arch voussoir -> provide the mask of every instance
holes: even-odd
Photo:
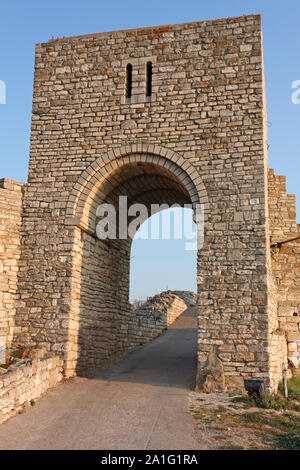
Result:
[[[181,155],[168,148],[162,147],[157,144],[135,143],[126,145],[115,147],[99,157],[87,168],[82,173],[72,188],[67,205],[67,213],[68,217],[73,216],[76,222],[82,218],[87,201],[92,199],[95,195],[100,181],[105,179],[116,169],[124,165],[141,162],[146,163],[148,162],[166,169],[179,179],[189,194],[193,205],[207,202],[205,187],[199,175],[194,166]]]

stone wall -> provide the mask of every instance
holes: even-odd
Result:
[[[43,395],[49,388],[53,387],[62,380],[62,361],[57,357],[50,357],[39,359],[24,359],[6,370],[0,368],[0,424],[16,414],[23,411],[27,407],[34,404],[34,401]]]
[[[273,355],[276,359],[276,367],[280,369],[280,364],[285,363],[287,357],[292,367],[300,368],[300,252],[300,227],[296,220],[296,202],[295,195],[288,195],[286,191],[286,177],[275,175],[273,170],[269,170],[269,208],[271,227],[271,241],[272,271],[276,286],[276,292],[274,289],[272,295],[276,302],[277,320],[277,328],[275,329],[280,340],[281,346],[277,344],[277,350],[282,351]],[[288,348],[283,359],[284,347]]]
[[[284,331],[280,329],[278,315],[278,291],[277,280],[272,269],[272,263],[269,268],[269,289],[268,293],[269,315],[269,337],[270,359],[271,383],[271,389],[275,391],[279,382],[282,380],[283,374],[283,370],[288,368],[287,351],[287,343]]]
[[[6,179],[0,179],[0,348],[4,354],[4,349],[10,347],[13,337],[16,302],[18,297],[17,290],[17,284],[18,266],[20,255],[20,232],[21,224],[22,192],[23,184]]]
[[[197,296],[195,293],[186,291],[167,291],[149,298],[143,305],[132,312],[133,313],[132,318],[128,326],[128,340],[131,348],[135,348],[154,339],[167,329],[187,308],[196,306],[196,300]]]
[[[205,243],[198,253],[199,329],[199,376],[208,371],[203,369],[209,356],[214,356],[221,368],[215,379],[228,388],[242,388],[245,377],[260,380],[270,387],[267,260],[269,256],[266,217],[266,183],[267,167],[264,86],[261,21],[259,16],[250,16],[106,33],[53,40],[36,46],[36,52],[29,178],[24,195],[23,246],[19,281],[21,301],[17,310],[14,346],[42,344],[63,357],[66,376],[75,373],[84,342],[96,351],[99,345],[112,355],[126,339],[130,250],[123,242],[94,245],[97,206],[100,202],[117,201],[118,195],[129,194],[129,202],[158,203],[202,203],[206,208]],[[145,59],[153,64],[153,95],[146,96]],[[132,100],[125,97],[127,63],[133,64]],[[97,294],[89,286],[89,279],[102,278],[94,285],[104,290]],[[85,254],[91,258],[93,249],[98,262],[88,267]]]
[[[113,361],[132,348],[128,334],[128,326],[132,319],[132,312],[129,302],[129,263],[124,260],[129,257],[130,247],[125,239],[121,243],[113,241],[109,246],[105,241],[101,241],[90,234],[85,232],[79,235],[80,239],[77,244],[78,250],[76,259],[77,273],[73,277],[78,280],[77,288],[78,309],[72,320],[78,322],[78,335],[74,338],[78,346],[76,358],[76,374],[89,374],[94,370]],[[60,351],[60,345],[57,343],[57,351]],[[56,325],[52,322],[53,333]],[[69,360],[74,359],[69,353]]]
[[[300,227],[296,221],[296,199],[295,195],[287,194],[286,185],[286,177],[284,176],[275,175],[273,169],[269,169],[268,174],[268,198],[271,232],[271,243],[275,243],[278,241],[284,240],[300,234]]]
[[[278,315],[279,327],[285,334],[286,340],[288,344],[288,356],[290,363],[293,367],[300,368],[300,350],[299,346],[300,342],[300,235],[299,238],[291,241],[275,244],[272,248],[272,259],[273,271],[276,278],[278,289]]]

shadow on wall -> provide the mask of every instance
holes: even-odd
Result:
[[[113,240],[108,242],[100,240],[87,233],[83,233],[81,244],[82,259],[79,310],[78,357],[76,371],[77,375],[91,375],[95,369],[112,362],[126,351],[134,347],[128,339],[128,327],[130,323],[132,312],[128,299],[128,290],[130,246],[128,240]]]

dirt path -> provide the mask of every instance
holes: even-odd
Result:
[[[179,318],[166,333],[138,351],[129,354],[123,359],[92,379],[78,378],[62,384],[51,390],[31,409],[0,426],[0,449],[164,449],[168,450],[187,449],[206,449],[205,441],[200,441],[188,408],[189,393],[194,386],[196,370],[197,328],[195,309],[189,309]]]

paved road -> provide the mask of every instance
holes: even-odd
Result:
[[[199,441],[193,425],[193,420],[188,411],[188,395],[194,384],[196,369],[196,315],[194,309],[189,309],[177,320],[167,332],[139,350],[129,354],[119,362],[100,372],[92,379],[76,378],[49,390],[45,397],[41,398],[34,407],[0,426],[0,449],[99,449],[103,450],[130,449],[172,450],[183,449],[202,449],[206,446]]]

